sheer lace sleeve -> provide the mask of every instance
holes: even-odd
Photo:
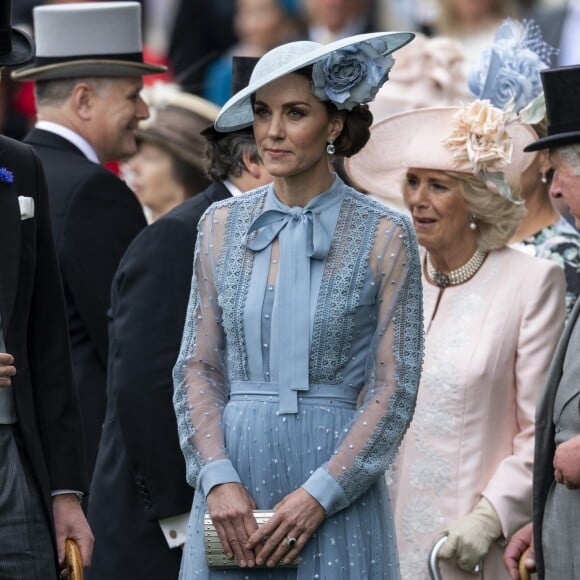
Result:
[[[227,375],[225,359],[225,338],[221,322],[221,311],[218,302],[214,277],[217,262],[223,241],[223,215],[228,209],[211,207],[200,221],[194,261],[194,272],[180,353],[174,369],[174,405],[177,418],[180,443],[186,460],[187,478],[190,485],[200,487],[206,495],[216,484],[241,481],[227,455],[222,430],[222,416],[228,394]]]
[[[329,516],[355,501],[392,463],[413,414],[420,377],[423,353],[423,330],[421,269],[415,236],[408,219],[400,217],[396,223],[383,217],[379,222],[370,259],[374,279],[373,283],[378,285],[376,310],[377,327],[367,359],[366,383],[360,398],[361,404],[351,423],[345,428],[334,454],[302,486],[321,503]]]

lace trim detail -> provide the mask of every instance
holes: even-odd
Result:
[[[369,258],[378,221],[379,214],[366,204],[357,203],[352,189],[345,196],[335,231],[320,289],[313,330],[310,363],[310,382],[333,384],[342,384],[343,376],[341,372],[348,358],[354,329],[356,308],[360,301],[361,290],[368,270]]]
[[[395,325],[393,351],[396,367],[394,378],[397,385],[388,403],[388,410],[355,459],[353,469],[346,472],[338,481],[350,501],[354,501],[374,480],[376,473],[383,472],[392,464],[413,415],[423,362],[423,341],[424,343],[421,267],[418,247],[413,229],[408,219],[401,215],[387,210],[387,217],[403,231],[398,235],[402,239],[407,255],[407,272],[391,322]],[[382,215],[385,216],[385,208],[373,200],[364,198],[357,203],[364,205],[376,204]]]
[[[245,245],[247,231],[250,225],[262,210],[268,188],[265,186],[249,194],[244,194],[244,203],[240,203],[240,198],[231,198],[218,203],[216,207],[230,206],[225,229],[225,242],[217,264],[216,283],[219,305],[223,312],[222,323],[227,340],[228,369],[231,380],[244,381],[249,379],[247,364],[247,353],[243,323],[243,315],[247,299],[254,256],[254,252],[247,249]],[[253,197],[254,203],[247,202]]]
[[[197,327],[196,313],[199,306],[199,292],[197,283],[192,282],[179,356],[173,370],[174,391],[173,398],[173,403],[176,415],[180,446],[182,450],[186,464],[186,478],[189,485],[196,486],[198,476],[204,463],[201,455],[191,443],[193,437],[196,431],[192,423],[190,413],[191,408],[187,400],[186,362],[196,347]],[[194,265],[197,261],[200,248],[202,234],[200,233],[196,239],[194,255]],[[200,232],[209,210],[204,213],[199,222],[198,227]]]

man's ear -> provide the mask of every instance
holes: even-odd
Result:
[[[91,120],[95,102],[96,93],[89,83],[80,80],[74,87],[71,93],[70,100],[72,107],[75,112],[83,121]]]
[[[251,156],[247,149],[244,149],[242,156],[242,161],[244,165],[246,171],[247,171],[256,179],[260,177],[262,169],[261,163],[259,162],[252,161]]]

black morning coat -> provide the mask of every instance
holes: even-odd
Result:
[[[51,490],[75,490],[86,492],[87,486],[80,414],[77,395],[73,383],[63,290],[52,233],[47,193],[42,166],[30,147],[0,136],[0,167],[12,173],[13,182],[9,183],[5,178],[0,181],[0,313],[7,352],[13,355],[17,374],[12,380],[17,420],[17,431],[41,494],[48,521],[52,523]],[[34,198],[34,216],[21,219],[18,196]]]
[[[129,247],[114,278],[109,331],[110,338],[107,412],[90,494],[89,519],[96,540],[88,580],[118,580],[132,578],[142,580],[177,579],[182,550],[169,549],[157,520],[191,511],[193,491],[186,481],[185,464],[179,445],[176,420],[172,402],[173,391],[172,370],[178,356],[190,292],[198,221],[209,205],[230,195],[222,183],[214,183],[142,231]]]
[[[107,169],[88,160],[76,146],[59,136],[43,130],[33,129],[24,140],[33,147],[43,164],[46,176],[54,236],[64,287],[72,352],[73,372],[81,407],[89,479],[92,475],[106,406],[106,375],[108,346],[107,321],[112,279],[122,256],[132,240],[146,225],[144,214],[136,197],[124,182]]]

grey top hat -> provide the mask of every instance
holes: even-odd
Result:
[[[347,37],[326,45],[310,41],[298,41],[284,44],[273,49],[260,58],[253,71],[248,86],[233,96],[222,108],[214,125],[217,131],[227,132],[237,130],[248,126],[253,123],[252,97],[258,89],[281,77],[314,64],[313,77],[313,93],[321,100],[331,101],[340,109],[350,109],[355,105],[371,101],[378,90],[388,78],[388,74],[394,62],[390,54],[408,43],[416,36],[409,32],[378,32]]]
[[[33,59],[35,50],[33,41],[27,34],[11,26],[12,6],[12,1],[8,0],[0,3],[0,66],[19,66],[25,64]]]
[[[12,72],[12,78],[19,80],[46,80],[81,77],[126,77],[160,73],[165,71],[167,67],[143,63],[141,24],[141,5],[137,2],[88,2],[78,3],[38,6],[33,11],[35,41],[37,46],[36,58],[32,65]]]
[[[580,66],[575,65],[543,70],[541,76],[546,104],[546,114],[548,121],[548,135],[525,147],[524,151],[529,152],[580,143],[580,109],[578,105],[580,101]]]
[[[216,105],[200,97],[180,91],[176,91],[156,105],[154,102],[150,103],[152,115],[149,119],[141,122],[136,133],[137,141],[146,141],[166,150],[200,170],[204,171],[205,140],[201,134],[202,129],[215,120],[219,109]]]

